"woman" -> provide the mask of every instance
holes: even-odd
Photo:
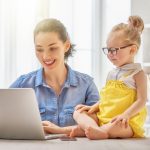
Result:
[[[69,126],[76,125],[72,115],[74,111],[75,106],[79,104],[91,105],[97,102],[99,98],[99,94],[97,89],[91,77],[85,74],[72,70],[65,62],[70,55],[71,57],[73,50],[74,52],[73,46],[70,41],[67,31],[63,24],[59,21],[55,19],[45,19],[38,23],[35,28],[34,32],[34,36],[35,52],[38,59],[41,64],[41,69],[31,72],[25,75],[20,76],[10,87],[13,88],[34,88],[37,99],[42,120],[45,131],[48,131],[54,133],[57,131],[51,131],[46,128],[49,126],[62,127]],[[56,130],[59,132],[68,133],[68,130]]]

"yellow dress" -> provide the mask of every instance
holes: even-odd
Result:
[[[100,103],[99,108],[100,106],[100,112],[98,112],[97,117],[99,118],[99,122],[100,126],[107,123],[111,121],[112,118],[120,114],[121,114],[131,106],[136,100],[136,90],[137,89],[128,87],[123,81],[119,80],[108,80],[106,83],[105,87],[101,90],[100,94],[101,100],[100,98]],[[144,130],[143,126],[145,122],[147,113],[146,108],[143,108],[140,112],[131,118],[129,120],[129,124],[131,127],[134,133],[134,136],[132,137],[144,137]],[[124,72],[123,73],[124,75]]]

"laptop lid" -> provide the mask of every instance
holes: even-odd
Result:
[[[10,89],[0,89],[0,138],[7,139],[39,139],[44,140],[45,138],[44,132],[42,126],[41,119],[35,94],[34,90],[30,88],[23,88],[19,89],[17,88],[12,89],[14,88]]]

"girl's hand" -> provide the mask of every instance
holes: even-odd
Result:
[[[99,103],[95,103],[97,104],[92,105],[89,111],[88,112],[89,114],[96,113],[99,111],[100,111],[99,108]]]
[[[87,112],[91,109],[92,106],[82,105],[84,104],[80,104],[76,106],[75,109],[76,111],[77,109],[79,113],[80,111],[80,113],[84,111],[88,111]]]
[[[122,127],[127,128],[129,124],[128,125],[129,117],[127,115],[123,114],[122,114],[120,115],[119,115],[115,117],[111,120],[111,123],[115,122],[115,123],[120,125]]]
[[[89,106],[81,104],[76,106],[75,109],[76,110],[78,110],[80,112],[86,111],[90,114],[95,113],[99,111],[99,106],[98,108],[99,105],[97,103],[91,106]]]

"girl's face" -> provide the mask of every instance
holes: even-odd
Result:
[[[44,69],[49,70],[51,70],[57,68],[57,67],[62,68],[62,67],[64,64],[64,59],[65,51],[66,53],[69,49],[70,45],[69,41],[66,41],[65,43],[60,39],[58,34],[55,32],[39,32],[35,37],[35,43],[36,55],[37,57]]]
[[[127,64],[134,62],[134,57],[136,53],[137,49],[136,45],[132,43],[128,44],[124,44],[125,39],[124,41],[123,35],[119,35],[121,34],[114,32],[116,33],[111,33],[107,41],[107,48],[109,49],[109,53],[107,55],[108,59],[116,66],[119,67],[124,65]]]

